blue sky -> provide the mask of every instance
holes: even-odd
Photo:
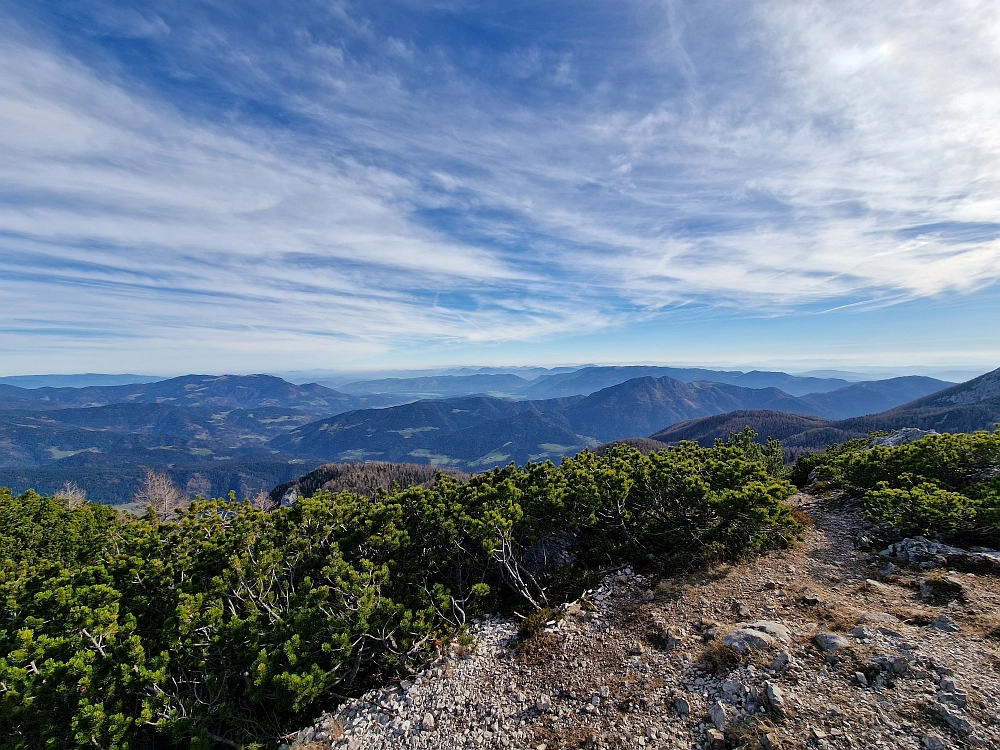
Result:
[[[0,322],[1,375],[83,371],[174,373],[636,361],[785,367],[905,365],[996,367],[1000,361],[1000,10],[995,2],[808,0],[662,2],[256,1],[0,2],[0,282],[6,304]]]

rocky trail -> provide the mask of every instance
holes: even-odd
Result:
[[[518,641],[514,622],[496,619],[477,622],[472,629],[476,642],[471,650],[456,646],[413,680],[371,692],[324,715],[287,743],[297,748],[372,748],[517,748],[543,750],[562,748],[910,748],[926,750],[975,747],[1000,749],[1000,559],[987,551],[972,555],[916,539],[881,554],[860,548],[861,510],[840,503],[838,498],[801,494],[792,501],[814,520],[796,547],[737,565],[724,565],[681,578],[650,578],[626,569],[606,579],[602,587],[569,604],[532,637]]]

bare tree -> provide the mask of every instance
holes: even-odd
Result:
[[[86,491],[81,488],[74,482],[67,481],[60,490],[55,493],[54,497],[64,502],[66,508],[76,508],[81,506],[86,500]]]
[[[269,511],[275,509],[277,505],[270,497],[268,493],[262,488],[254,497],[250,499],[251,505],[256,509],[264,511]]]
[[[165,472],[156,472],[150,469],[146,469],[146,478],[134,497],[134,502],[139,506],[152,507],[157,516],[161,520],[167,520],[177,510],[185,506],[186,500],[184,495]]]

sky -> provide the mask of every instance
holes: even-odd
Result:
[[[1000,3],[971,0],[701,0],[681,1],[252,0],[0,2],[0,375],[58,372],[180,373],[631,362],[784,367],[940,366],[994,369],[1000,359]]]

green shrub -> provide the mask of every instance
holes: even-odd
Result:
[[[866,493],[865,499],[868,517],[880,526],[893,529],[904,536],[919,535],[937,535],[943,533],[953,534],[970,531],[975,527],[976,513],[976,503],[962,494],[944,489],[932,482],[922,482],[908,488],[891,488],[887,482],[880,482],[874,490]]]
[[[643,563],[650,554],[680,563],[708,554],[733,558],[787,544],[799,528],[783,501],[795,490],[781,475],[780,446],[753,444],[752,433],[742,433],[709,449],[690,443],[647,456],[621,445],[600,456],[587,452],[561,462],[495,469],[462,482],[440,475],[433,486],[377,493],[371,498],[324,491],[268,513],[233,498],[196,502],[165,524],[152,514],[136,519],[88,502],[72,509],[55,499],[0,490],[0,725],[2,750],[84,746],[119,750],[156,745],[208,746],[273,741],[343,696],[419,668],[447,638],[462,632],[469,617],[489,612],[544,611],[564,592],[573,592],[611,567]],[[553,538],[570,547],[565,560],[548,570],[526,564],[529,549]]]
[[[799,484],[812,472],[853,496],[862,498],[869,518],[889,536],[926,535],[948,535],[991,543],[1000,542],[1000,431],[930,435],[911,443],[892,448],[879,446],[868,448],[870,440],[854,440],[820,454],[809,454],[799,459],[792,471],[792,478]]]

